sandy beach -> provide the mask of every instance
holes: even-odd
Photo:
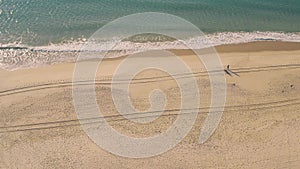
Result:
[[[190,66],[198,82],[201,98],[201,104],[196,122],[193,128],[183,141],[172,150],[155,157],[143,159],[133,159],[116,156],[98,147],[84,132],[79,123],[74,109],[72,95],[72,80],[75,63],[63,63],[28,69],[23,69],[12,71],[0,70],[0,168],[145,168],[300,168],[300,42],[257,42],[233,45],[225,45],[216,47],[224,68],[229,64],[231,70],[240,76],[232,76],[226,75],[227,93],[227,99],[224,112],[219,126],[209,140],[203,144],[198,144],[199,134],[210,105],[210,85],[208,75],[202,63],[190,50],[171,50]],[[151,136],[165,131],[175,121],[180,100],[180,92],[174,79],[163,72],[156,70],[150,70],[144,71],[137,75],[130,86],[130,95],[133,105],[142,112],[150,107],[148,97],[151,91],[158,88],[165,92],[168,102],[163,116],[149,124],[136,124],[122,118],[115,109],[111,98],[110,83],[114,72],[117,67],[126,57],[112,59],[105,59],[101,64],[96,76],[96,91],[97,101],[107,120],[116,130],[128,136],[141,137]]]

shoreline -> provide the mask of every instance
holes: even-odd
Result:
[[[251,42],[236,44],[228,44],[216,46],[214,47],[217,53],[240,53],[259,52],[270,52],[275,51],[273,52],[280,51],[299,51],[300,49],[300,42],[291,42],[273,41],[260,41],[256,42]],[[189,50],[185,49],[173,49],[169,51],[173,51],[177,54],[182,55],[189,55],[193,54],[193,52]]]
[[[17,56],[19,57],[14,56],[10,56],[5,58],[0,59],[0,70],[15,71],[15,70],[36,68],[54,65],[59,64],[72,63],[76,63],[76,58],[79,52],[49,52],[45,51],[43,52],[37,51],[30,53],[23,52],[24,48],[20,50],[19,48],[15,50],[7,50]],[[221,45],[214,47],[217,53],[221,54],[224,53],[247,53],[252,52],[275,51],[273,52],[280,51],[296,51],[300,50],[300,42],[293,42],[271,41],[259,41],[257,42],[252,42],[237,44],[229,44]],[[186,55],[191,55],[195,53],[189,49],[165,49],[179,56]],[[123,58],[128,55],[121,55],[117,57],[111,57],[105,58],[102,60],[118,60]],[[121,51],[114,51],[108,54],[114,55],[114,52],[118,54]],[[195,49],[197,50],[201,50],[205,52],[206,49]],[[16,54],[19,50],[20,54]],[[211,47],[207,49],[212,49]]]
[[[289,51],[300,50],[300,42],[293,42],[273,41],[259,41],[257,42],[253,42],[237,44],[222,45],[218,46],[215,47],[218,52],[222,53],[226,53],[245,52],[252,52],[271,51]]]

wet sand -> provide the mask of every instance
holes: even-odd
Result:
[[[12,71],[0,70],[0,125],[0,168],[151,168],[155,167],[164,168],[299,168],[300,164],[300,73],[300,44],[283,42],[257,42],[245,44],[220,46],[216,48],[225,67],[229,64],[232,71],[240,76],[226,76],[227,90],[227,101],[221,121],[217,129],[208,141],[203,144],[198,144],[199,134],[204,121],[207,116],[207,109],[210,105],[210,88],[209,79],[202,63],[192,52],[185,50],[172,50],[178,55],[192,68],[199,86],[201,98],[201,107],[194,127],[183,141],[173,149],[163,154],[148,159],[132,159],[116,156],[98,147],[84,132],[80,126],[74,109],[72,97],[72,77],[75,63],[65,63],[35,68]],[[180,93],[175,81],[164,73],[156,70],[144,71],[136,76],[136,80],[144,83],[135,83],[130,86],[130,95],[134,106],[142,112],[150,107],[148,97],[151,90],[158,88],[165,92],[168,101],[166,109],[175,111],[164,112],[164,116],[149,124],[137,125],[120,117],[114,107],[111,96],[110,86],[103,82],[109,83],[115,69],[126,57],[115,59],[107,59],[102,62],[98,71],[96,79],[100,84],[96,84],[97,101],[107,120],[115,129],[129,136],[140,137],[152,136],[164,132],[175,120],[180,99]]]

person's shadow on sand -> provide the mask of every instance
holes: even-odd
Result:
[[[233,75],[241,77],[240,76],[240,75],[230,70],[230,65],[227,65],[226,69],[224,69],[225,73],[229,75],[229,76],[233,76]]]

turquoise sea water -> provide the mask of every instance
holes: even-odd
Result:
[[[28,45],[45,45],[51,43],[59,43],[66,40],[75,39],[82,37],[88,37],[99,28],[113,20],[123,16],[139,12],[162,12],[176,15],[185,19],[196,25],[203,31],[207,33],[222,32],[238,32],[242,31],[247,32],[259,31],[278,32],[300,32],[300,0],[183,0],[85,0],[0,0],[0,43],[3,44],[17,42]]]

